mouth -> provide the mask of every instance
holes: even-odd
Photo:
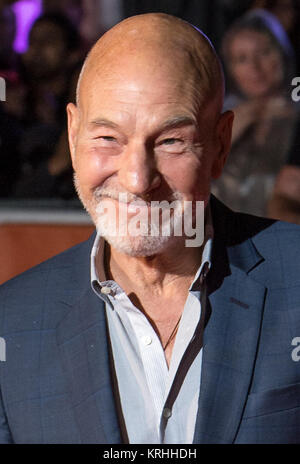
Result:
[[[114,208],[122,211],[129,214],[135,214],[141,211],[146,211],[151,209],[151,203],[145,201],[141,199],[136,199],[131,201],[127,201],[124,199],[109,195],[98,195],[96,201],[103,204],[108,208]]]
[[[182,208],[182,197],[177,194],[173,194],[172,196],[168,195],[168,198],[160,198],[156,195],[151,198],[151,194],[144,195],[140,197],[131,193],[121,192],[99,191],[95,190],[93,194],[95,203],[101,205],[101,208],[114,208],[130,215],[135,214],[148,212],[148,214],[153,211],[160,210],[161,213],[166,210],[170,210],[173,216],[173,209]]]

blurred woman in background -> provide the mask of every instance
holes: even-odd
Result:
[[[296,54],[296,69],[297,75],[299,75],[300,69],[300,0],[254,0],[252,7],[255,8],[263,8],[267,10],[273,14],[277,17],[287,33],[290,40],[295,50]]]
[[[291,82],[294,72],[294,59],[292,47],[286,33],[278,20],[271,14],[263,10],[252,10],[236,21],[224,36],[222,51],[228,81],[229,91],[225,100],[224,109],[233,109],[235,116],[233,128],[232,148],[222,176],[213,186],[213,191],[221,200],[234,209],[252,214],[267,215],[267,202],[274,183],[274,179],[280,168],[284,164],[291,141],[298,108],[291,98]]]

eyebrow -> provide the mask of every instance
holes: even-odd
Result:
[[[89,122],[89,127],[94,128],[100,126],[105,126],[110,128],[117,129],[118,127],[119,126],[115,123],[107,119],[103,118],[98,118]]]
[[[198,123],[194,118],[184,115],[180,115],[170,118],[163,122],[162,126],[158,130],[158,132],[164,132],[164,131],[183,126],[192,125],[198,128]],[[97,118],[88,123],[92,129],[97,127],[102,126],[108,127],[114,129],[118,129],[119,125],[107,119],[103,118]]]
[[[180,116],[180,115],[171,118],[165,121],[160,128],[160,131],[165,131],[170,129],[188,125],[192,125],[196,127],[197,129],[198,125],[197,122],[194,118],[187,116]]]

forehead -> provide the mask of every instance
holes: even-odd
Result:
[[[125,62],[121,60],[118,64],[111,66],[104,70],[96,66],[85,78],[85,81],[80,90],[80,102],[84,112],[89,117],[102,110],[112,113],[121,111],[136,112],[146,110],[154,113],[158,111],[172,112],[181,109],[185,111],[194,112],[201,101],[201,92],[195,71],[189,67],[186,60],[168,60],[161,57],[153,57],[153,59],[140,58]]]
[[[49,43],[60,41],[62,41],[64,34],[61,28],[53,22],[45,20],[46,21],[41,21],[36,23],[32,28],[30,34],[30,41],[46,41]]]
[[[230,44],[230,49],[232,53],[239,51],[245,48],[255,47],[265,45],[270,45],[276,48],[270,36],[263,32],[245,29],[239,32],[232,37]]]

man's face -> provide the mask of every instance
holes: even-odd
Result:
[[[80,110],[72,105],[68,106],[70,143],[77,189],[82,200],[102,235],[115,247],[124,252],[135,255],[153,254],[162,250],[179,237],[125,237],[113,239],[109,235],[109,220],[105,222],[99,215],[99,202],[105,200],[111,203],[118,213],[122,208],[129,217],[131,213],[127,205],[118,201],[118,193],[126,193],[128,201],[146,201],[144,208],[150,209],[149,202],[167,200],[193,201],[197,200],[207,202],[209,197],[211,177],[218,177],[220,169],[215,142],[215,137],[211,114],[207,110],[200,116],[196,97],[199,91],[193,78],[186,77],[182,71],[173,70],[165,63],[132,62],[125,67],[100,74],[93,72],[82,90]]]

